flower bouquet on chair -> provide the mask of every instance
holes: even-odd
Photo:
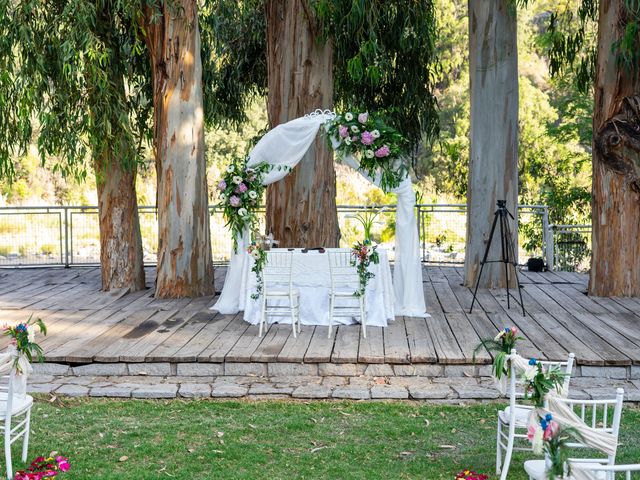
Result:
[[[507,357],[515,347],[516,343],[524,338],[518,336],[519,330],[515,327],[506,327],[499,332],[494,338],[483,339],[473,351],[473,358],[474,362],[478,351],[483,347],[494,356],[492,371],[498,390],[504,395],[507,391],[506,380],[510,373]]]
[[[358,242],[352,247],[353,263],[356,268],[359,278],[359,289],[353,293],[354,297],[360,297],[365,295],[366,287],[370,279],[374,278],[375,274],[368,269],[372,262],[374,264],[379,264],[379,253],[376,251],[377,245],[373,245],[368,239],[363,242]]]
[[[14,395],[22,397],[26,396],[26,379],[32,370],[31,364],[35,356],[41,363],[44,359],[43,350],[35,340],[36,326],[44,336],[47,332],[44,322],[40,318],[34,319],[32,315],[26,322],[19,323],[15,326],[4,326],[4,334],[12,339],[6,353],[1,356],[0,363],[7,365],[6,362],[11,362],[16,374],[14,378]]]
[[[569,427],[561,427],[553,418],[552,414],[548,413],[537,421],[534,420],[529,426],[527,436],[532,445],[533,453],[538,454],[546,453],[545,470],[549,480],[562,479],[570,473],[570,466],[567,462],[568,454],[566,446],[571,441],[580,440],[580,434],[575,428]]]
[[[561,392],[566,375],[558,366],[552,366],[546,369],[543,365],[533,358],[529,359],[529,366],[533,367],[526,370],[523,374],[523,380],[525,384],[524,394],[524,398],[532,401],[535,407],[542,408],[545,406],[545,397],[550,391],[555,390]]]

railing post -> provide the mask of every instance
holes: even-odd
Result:
[[[546,259],[547,267],[548,271],[555,271],[555,244],[554,225],[548,225],[546,231]]]
[[[64,241],[65,248],[64,249],[64,259],[65,257],[64,264],[65,268],[70,268],[69,241],[69,226],[68,205],[64,207],[64,222],[65,226]]]
[[[542,252],[548,266],[549,264],[548,249],[549,233],[548,228],[549,230],[549,225],[548,206],[544,205],[542,208]]]

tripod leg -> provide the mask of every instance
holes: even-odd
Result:
[[[509,273],[508,269],[509,263],[508,240],[505,236],[508,232],[508,225],[506,215],[504,212],[501,212],[500,219],[501,249],[502,247],[501,256],[501,260],[504,264],[506,281],[507,303],[507,308],[510,309],[510,302],[509,279]]]
[[[519,281],[517,269],[517,263],[515,253],[515,248],[512,233],[507,223],[507,229],[509,241],[509,244],[511,255],[513,268],[518,290],[520,302],[522,309],[523,316],[526,316],[522,295],[522,287]]]
[[[477,293],[481,277],[483,272],[484,266],[487,260],[495,230],[498,219],[498,212],[496,211],[492,225],[487,245],[482,259],[481,264],[480,270],[477,278],[476,285],[473,296],[472,302],[469,313],[471,313],[476,300]]]

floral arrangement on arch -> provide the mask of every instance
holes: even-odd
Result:
[[[352,248],[352,254],[354,258],[353,263],[355,264],[359,279],[359,288],[352,294],[356,297],[361,297],[365,295],[367,285],[370,279],[374,278],[375,274],[369,270],[370,263],[379,264],[379,253],[376,251],[377,245],[373,245],[369,240],[364,240],[366,241],[356,243]]]
[[[43,350],[35,340],[36,326],[42,334],[46,336],[47,331],[46,326],[40,318],[34,319],[31,315],[26,322],[22,322],[14,326],[3,326],[4,335],[11,338],[11,343],[15,348],[18,354],[14,361],[14,366],[19,374],[23,373],[24,366],[19,362],[22,355],[29,363],[33,363],[33,358],[36,357],[38,361],[42,362],[44,358]]]
[[[566,375],[558,366],[552,365],[547,369],[539,362],[535,359],[531,358],[528,363],[531,368],[527,369],[523,374],[522,380],[525,384],[524,389],[524,398],[531,400],[535,407],[544,408],[545,399],[546,395],[552,390],[561,391]]]
[[[473,356],[474,362],[477,352],[484,347],[490,353],[494,353],[493,368],[493,374],[497,380],[501,379],[503,375],[509,375],[510,373],[506,359],[518,341],[524,338],[519,336],[519,330],[513,326],[502,329],[494,338],[483,339],[473,352]]]
[[[234,252],[237,252],[237,240],[246,229],[253,230],[258,226],[258,219],[255,211],[260,204],[265,188],[262,183],[264,176],[270,169],[269,165],[263,164],[253,167],[246,167],[247,159],[240,161],[236,159],[231,164],[227,166],[225,172],[216,187],[219,201],[218,205],[222,210],[232,235]]]
[[[336,150],[340,156],[351,155],[358,158],[361,170],[374,179],[377,173],[381,173],[380,187],[386,192],[397,187],[406,176],[408,171],[406,164],[399,158],[406,152],[408,142],[398,131],[391,127],[383,115],[366,112],[356,114],[348,112],[343,115],[338,115],[333,119],[326,122],[324,127],[331,143],[332,138],[337,144]]]
[[[55,477],[60,473],[64,473],[70,470],[69,459],[59,455],[55,452],[52,452],[48,458],[40,456],[35,459],[26,470],[21,470],[16,473],[14,480],[38,480]]]
[[[256,291],[251,296],[252,300],[257,300],[262,293],[263,287],[262,271],[267,259],[267,254],[261,245],[253,241],[248,248],[247,253],[254,259],[254,264],[251,270],[256,276]]]
[[[551,413],[548,413],[543,417],[538,420],[540,421],[528,426],[527,438],[532,444],[533,452],[538,455],[542,454],[543,452],[547,454],[548,460],[546,467],[546,472],[549,479],[564,478],[565,473],[570,473],[570,465],[566,463],[568,457],[568,453],[566,447],[571,440],[580,439],[580,434],[575,428],[569,427],[562,427],[554,420]],[[565,472],[565,463],[567,466],[567,472]]]
[[[484,474],[479,474],[469,469],[465,469],[457,474],[455,478],[455,480],[488,480],[488,476]]]

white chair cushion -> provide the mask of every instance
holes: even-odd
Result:
[[[23,398],[14,396],[12,403],[12,415],[16,415],[26,410],[31,407],[33,403],[33,398],[29,395],[27,395]],[[7,392],[0,392],[0,416],[4,416],[6,414],[7,402]]]
[[[523,428],[528,426],[528,420],[531,410],[527,408],[523,407],[516,406],[515,417],[515,421],[516,427],[523,427]],[[504,425],[508,425],[510,421],[511,407],[508,407],[498,413],[501,421]]]

